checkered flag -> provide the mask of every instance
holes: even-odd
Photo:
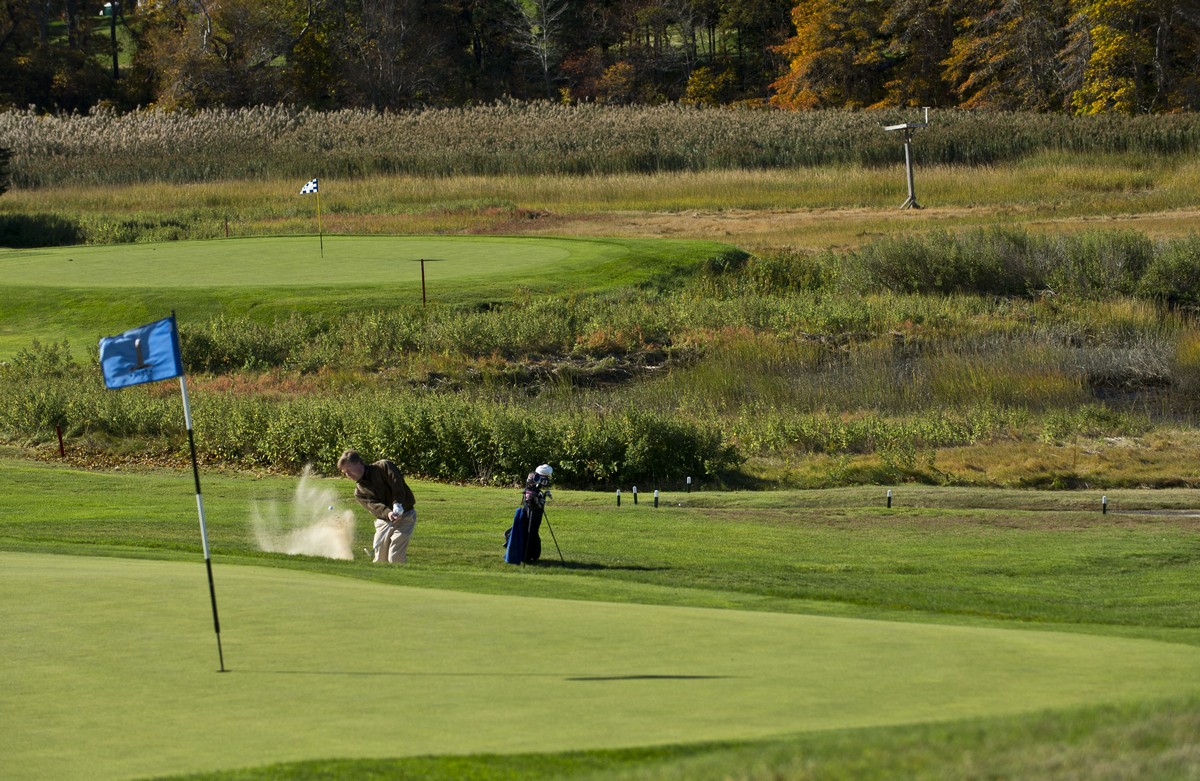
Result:
[[[302,187],[300,194],[305,194],[318,193],[318,178],[313,178]]]

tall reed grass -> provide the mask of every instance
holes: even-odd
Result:
[[[897,141],[881,127],[904,116],[897,112],[782,112],[668,106],[638,107],[506,103],[462,109],[434,109],[392,113],[346,110],[326,113],[280,107],[182,112],[144,110],[122,115],[99,109],[91,115],[47,116],[24,110],[0,113],[0,146],[12,148],[12,183],[25,188],[74,183],[109,185],[137,182],[198,182],[230,178],[341,176],[405,173],[440,176],[515,174],[562,174],[579,175],[794,167],[843,163],[892,166],[897,159]],[[1190,114],[1125,117],[939,111],[916,147],[920,164],[981,165],[1013,160],[1039,152],[1183,154],[1200,150],[1200,119]]]

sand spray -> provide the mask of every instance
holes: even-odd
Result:
[[[252,528],[260,550],[297,555],[306,555],[345,560],[353,560],[354,511],[350,509],[337,510],[338,497],[335,491],[317,479],[311,465],[305,465],[289,507],[280,508],[280,503],[272,501],[254,505],[252,509]]]

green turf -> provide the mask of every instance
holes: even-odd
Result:
[[[33,339],[92,344],[99,338],[175,311],[182,319],[247,314],[263,318],[284,317],[297,311],[325,313],[331,317],[406,304],[418,306],[422,303],[421,258],[425,263],[425,299],[432,304],[469,305],[509,301],[532,294],[595,292],[624,286],[664,284],[695,265],[736,251],[725,244],[697,241],[475,237],[326,236],[323,258],[317,236],[277,237],[0,251],[0,356],[29,346]]]
[[[492,596],[400,587],[257,567],[217,567],[228,674],[218,675],[201,564],[8,553],[0,556],[1,621],[9,638],[0,696],[5,722],[30,724],[30,730],[4,731],[0,748],[16,777],[88,775],[93,778],[225,768],[299,759],[518,751],[557,751],[771,736],[782,733],[943,720],[1162,696],[1200,689],[1200,648],[1110,637],[702,609]]]
[[[1200,519],[1190,511],[1195,493],[1187,490],[1119,491],[1108,495],[1114,511],[1101,515],[1086,494],[909,487],[896,489],[896,507],[887,511],[876,488],[806,491],[665,493],[661,508],[625,501],[619,509],[609,493],[557,490],[547,511],[569,565],[541,567],[536,576],[514,581],[500,557],[500,536],[520,492],[414,481],[422,517],[413,564],[403,572],[382,572],[365,564],[285,557],[258,552],[249,521],[255,507],[278,507],[288,517],[298,482],[294,477],[246,477],[205,471],[202,475],[210,536],[216,557],[381,579],[392,583],[504,594],[520,593],[667,604],[959,622],[1018,621],[1200,644],[1200,592],[1194,587],[1200,574]],[[191,475],[177,470],[86,472],[59,464],[0,459],[0,549],[189,558],[199,546]],[[341,507],[352,506],[347,480],[320,480]],[[360,510],[356,548],[366,544],[370,527]],[[55,507],[59,524],[46,523],[40,508]],[[558,560],[552,539],[546,538],[546,562]],[[72,501],[57,508],[62,491],[69,491]]]

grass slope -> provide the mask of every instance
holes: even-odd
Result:
[[[15,775],[102,778],[221,768],[300,759],[573,750],[764,737],[783,733],[944,720],[1200,692],[1200,648],[1123,638],[720,610],[492,596],[400,587],[259,567],[218,568],[228,675],[216,676],[201,567],[179,563],[3,553],[0,581],[7,596],[0,617],[11,637],[0,687],[6,722],[38,725],[28,732],[6,731],[0,750]]]

